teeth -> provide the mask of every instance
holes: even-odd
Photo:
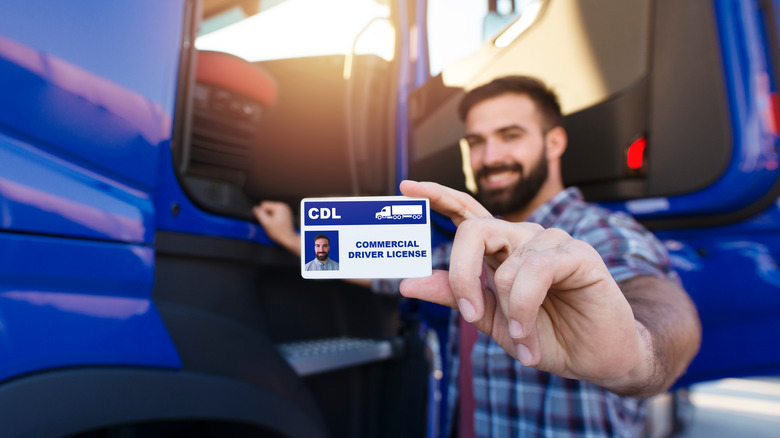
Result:
[[[509,178],[515,174],[517,172],[511,171],[503,171],[499,172],[493,173],[486,175],[485,179],[489,182],[494,182],[503,180]]]

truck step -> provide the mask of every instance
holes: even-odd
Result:
[[[393,343],[389,340],[382,340],[342,337],[325,339],[311,340],[287,343],[278,345],[279,350],[295,371],[301,376],[307,376],[333,370],[351,367],[368,363],[381,361],[393,357],[394,353]]]

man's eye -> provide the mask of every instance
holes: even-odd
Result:
[[[515,132],[509,131],[511,132],[505,132],[502,137],[504,141],[509,141],[517,139],[521,136],[519,132]]]
[[[481,146],[484,144],[484,139],[480,138],[470,138],[466,140],[469,146],[469,147],[473,148]]]

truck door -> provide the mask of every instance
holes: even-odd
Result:
[[[678,384],[738,375],[775,375],[780,373],[780,349],[768,348],[780,334],[780,293],[777,264],[780,224],[778,217],[777,95],[778,65],[777,2],[647,0],[636,2],[606,1],[506,1],[462,2],[457,8],[449,2],[430,0],[425,5],[427,36],[420,38],[424,67],[410,99],[412,133],[409,174],[412,179],[434,180],[464,191],[473,186],[463,171],[459,139],[464,129],[454,110],[463,91],[505,74],[527,74],[541,78],[558,93],[566,118],[569,146],[563,160],[564,183],[581,187],[587,199],[634,214],[665,241],[686,287],[699,308],[704,326],[702,350]]]
[[[414,321],[399,318],[399,296],[375,294],[340,281],[304,282],[297,258],[273,244],[253,218],[250,208],[265,199],[297,204],[303,196],[395,194],[394,120],[397,66],[393,53],[399,14],[394,3],[366,1],[153,0],[60,2],[49,0],[3,1],[0,17],[0,404],[3,436],[171,436],[368,437],[421,436],[424,432],[426,361]],[[323,51],[307,53],[346,29],[351,33]]]
[[[160,151],[169,148],[183,1],[171,1],[162,5],[149,1],[110,7],[102,1],[82,1],[79,7],[44,1],[5,1],[0,19],[0,144],[0,248],[0,326],[5,334],[0,347],[0,380],[48,368],[85,364],[125,363],[172,367],[180,362],[151,301],[154,259],[151,245],[154,235],[155,211],[152,200]],[[140,326],[150,342],[117,342],[109,344],[102,334],[111,331],[127,341]]]
[[[154,296],[184,360],[184,371],[206,370],[302,401],[292,416],[264,414],[267,418],[287,424],[316,424],[323,435],[345,437],[420,436],[424,431],[426,364],[414,321],[400,317],[398,295],[380,295],[343,281],[301,279],[299,259],[271,241],[252,215],[252,207],[265,200],[289,204],[298,224],[300,200],[308,196],[395,195],[395,100],[399,58],[395,53],[399,13],[395,3],[364,0],[335,0],[235,1],[209,0],[200,2],[184,62],[172,151],[161,161],[161,183],[154,199],[158,212],[155,237],[156,261]]]

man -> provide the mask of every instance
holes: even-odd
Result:
[[[339,263],[329,258],[330,244],[330,240],[328,236],[323,234],[317,234],[314,239],[315,258],[305,265],[305,271],[331,271],[339,269]]]
[[[537,80],[527,77],[513,76],[498,79],[468,92],[458,108],[465,127],[480,203],[469,196],[434,183],[402,182],[400,189],[405,196],[429,198],[433,209],[449,216],[458,227],[452,246],[435,250],[436,264],[449,265],[449,271],[435,271],[431,277],[405,280],[399,285],[402,294],[452,307],[479,330],[470,354],[460,361],[461,327],[453,317],[448,400],[450,418],[461,417],[449,426],[462,436],[640,436],[646,412],[644,398],[665,391],[684,371],[698,349],[701,334],[697,312],[671,269],[666,251],[660,242],[626,215],[612,213],[584,202],[577,188],[564,189],[559,162],[568,142],[556,96]],[[470,370],[470,378],[458,378],[460,369]],[[387,282],[375,282],[375,289],[391,287]],[[461,387],[467,395],[458,400]]]

